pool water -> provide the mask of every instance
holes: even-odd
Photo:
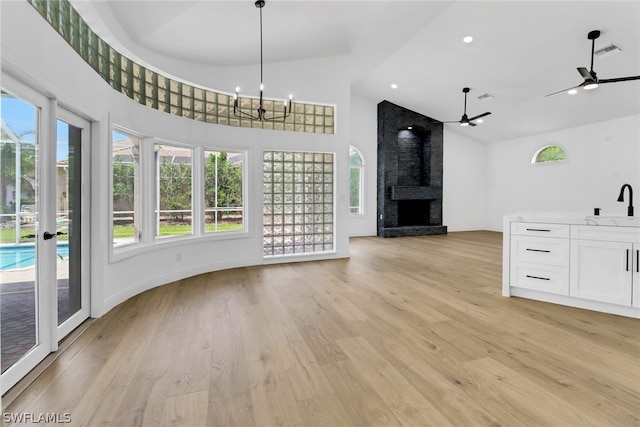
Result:
[[[0,246],[0,271],[5,270],[24,268],[35,265],[35,245],[22,245],[20,246]],[[57,255],[64,258],[68,257],[69,251],[69,247],[68,243],[57,244]]]

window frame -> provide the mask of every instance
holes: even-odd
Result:
[[[361,151],[356,147],[350,144],[349,149],[350,150],[349,157],[349,214],[355,216],[365,216],[365,207],[364,198],[365,194],[364,189],[365,161]],[[357,206],[358,212],[352,212],[351,199],[351,173],[354,168],[359,171],[358,197],[359,205]],[[351,150],[354,150],[360,159],[361,163],[357,164],[351,163]]]
[[[197,147],[188,144],[171,141],[158,138],[152,138],[150,142],[152,143],[153,159],[153,178],[152,182],[153,188],[152,210],[153,214],[152,231],[151,235],[154,242],[177,240],[198,236],[198,230],[196,226],[199,220],[195,206],[196,191],[194,191],[195,183],[195,171],[198,165],[194,163]],[[160,169],[161,161],[158,146],[168,146],[173,148],[186,150],[190,152],[191,159],[190,166],[191,164],[190,185],[191,195],[190,199],[191,231],[190,233],[165,236],[160,236],[160,203],[161,199],[160,192]]]
[[[145,138],[140,134],[118,125],[113,125],[110,127],[109,142],[109,151],[110,155],[109,160],[109,211],[110,219],[109,224],[110,252],[115,254],[134,250],[144,244],[145,207],[144,198],[145,200],[145,187],[144,146],[143,142]],[[140,227],[137,231],[134,224],[134,233],[138,234],[133,242],[120,245],[116,245],[114,239],[114,156],[114,133],[118,133],[126,136],[136,138],[139,145],[139,158],[140,160],[138,173],[139,177],[138,182],[140,198],[139,204],[141,209],[138,214],[140,223]],[[134,201],[134,216],[135,214],[135,199]]]
[[[547,144],[538,148],[534,153],[530,161],[531,165],[558,164],[563,164],[568,162],[568,158],[567,151],[564,147],[559,144]],[[558,147],[562,152],[564,156],[564,159],[553,160],[545,161],[537,161],[539,155],[545,150],[552,147]]]
[[[215,145],[209,145],[205,142],[179,142],[154,136],[145,135],[118,124],[112,123],[109,129],[109,185],[108,213],[110,217],[107,243],[110,264],[159,247],[167,247],[191,240],[223,240],[249,238],[252,234],[248,227],[247,216],[251,203],[247,195],[250,175],[247,166],[250,160],[250,154],[247,148],[231,148]],[[157,143],[192,150],[191,193],[192,233],[188,234],[162,237],[156,237],[156,193],[158,186],[156,180],[156,158],[155,147]],[[206,232],[204,221],[204,154],[208,151],[242,154],[242,228],[237,230]],[[113,214],[113,132],[136,138],[140,141],[140,213],[141,220],[139,241],[117,246],[113,245]]]
[[[245,233],[247,230],[246,204],[247,198],[247,152],[243,150],[229,150],[205,147],[202,148],[198,155],[202,163],[199,169],[202,173],[202,185],[200,198],[202,205],[199,210],[202,216],[198,224],[201,228],[202,235],[207,236],[215,236],[233,233]],[[206,198],[206,175],[205,171],[207,159],[205,157],[206,153],[215,153],[224,153],[228,154],[230,153],[242,156],[242,169],[241,174],[242,186],[241,191],[242,203],[241,210],[242,218],[241,229],[235,230],[219,231],[221,230],[209,231],[206,230],[206,211],[207,207]]]

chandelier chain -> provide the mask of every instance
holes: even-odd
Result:
[[[241,110],[240,103],[239,87],[237,87],[234,96],[233,114],[237,117],[242,117],[262,121],[280,121],[284,122],[291,114],[293,101],[290,94],[288,101],[284,101],[283,113],[279,116],[266,117],[267,112],[264,106],[263,92],[264,88],[263,69],[263,20],[262,9],[265,4],[265,0],[256,0],[255,6],[260,9],[259,14],[260,44],[260,83],[259,104],[255,114]]]

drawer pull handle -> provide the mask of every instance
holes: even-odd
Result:
[[[546,232],[550,232],[552,230],[548,229],[542,229],[530,228],[525,229],[528,231]]]
[[[549,253],[552,251],[548,250],[533,249],[528,248],[525,250],[529,251],[538,252]]]
[[[528,278],[536,279],[540,280],[544,280],[548,281],[551,279],[537,276],[527,275],[525,276]]]
[[[636,253],[636,272],[640,273],[640,250],[637,250]]]

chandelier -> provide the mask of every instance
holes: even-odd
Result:
[[[264,107],[263,94],[264,87],[263,80],[263,46],[262,23],[262,9],[265,5],[265,0],[255,0],[255,6],[260,9],[260,84],[259,103],[258,107],[255,111],[255,113],[244,111],[240,108],[239,97],[240,88],[236,87],[234,98],[234,108],[233,110],[234,116],[242,118],[249,118],[254,120],[267,121],[280,121],[284,122],[291,113],[292,107],[292,95],[289,95],[289,99],[285,101],[280,115],[274,115],[270,117],[267,117],[267,111]]]

